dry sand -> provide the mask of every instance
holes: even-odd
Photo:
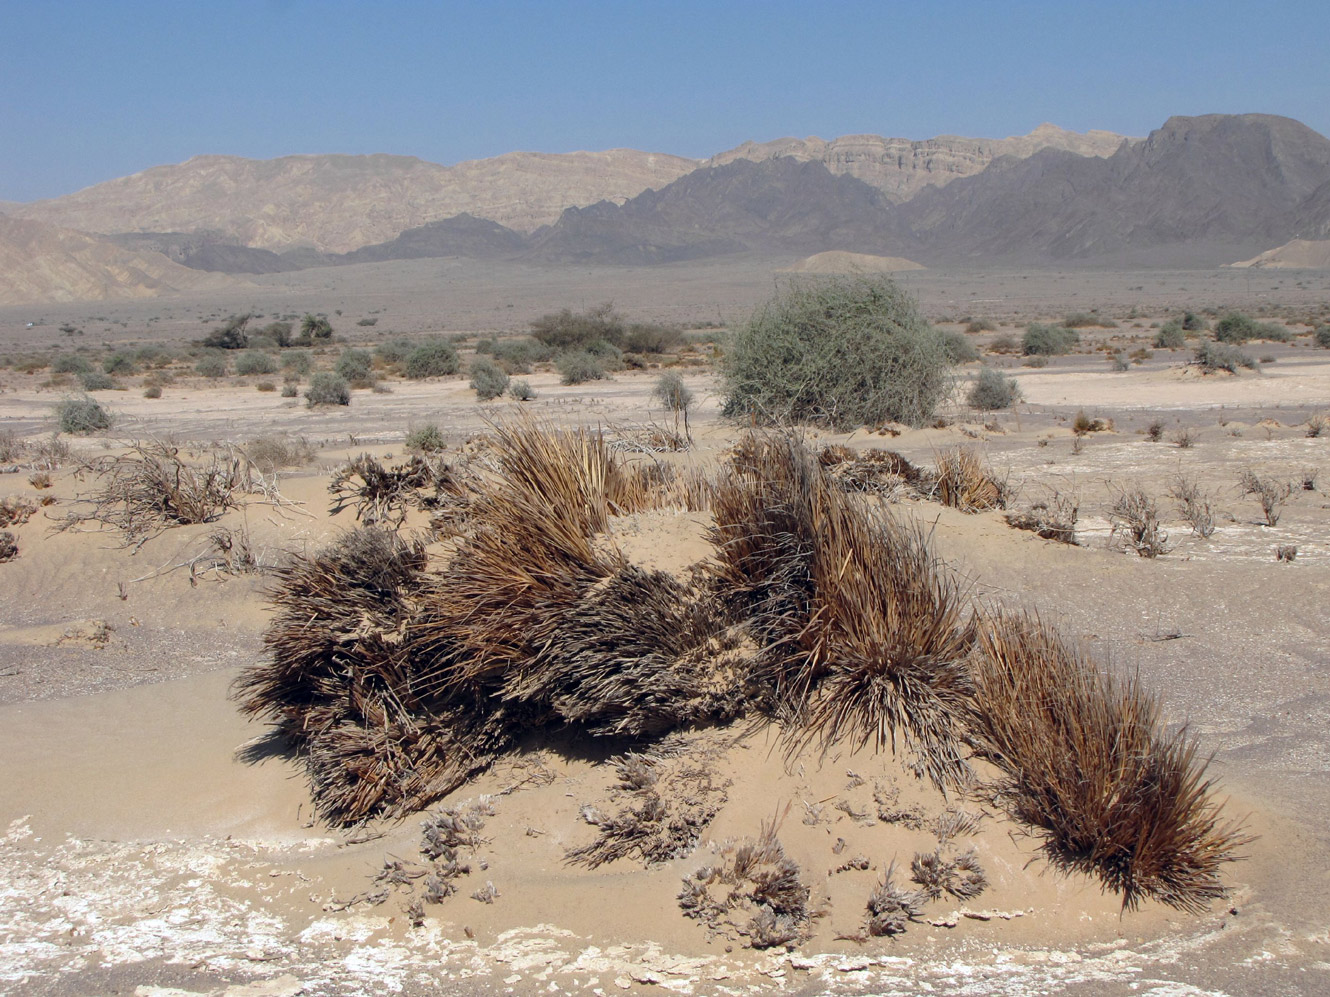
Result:
[[[1229,873],[1232,897],[1201,917],[1150,904],[1126,914],[1089,879],[1052,872],[1018,828],[989,812],[972,841],[994,886],[971,904],[937,901],[901,939],[857,941],[866,894],[888,865],[934,846],[926,822],[948,805],[888,755],[844,749],[786,764],[769,731],[709,733],[726,802],[694,853],[647,870],[630,858],[589,871],[568,865],[564,853],[595,836],[582,808],[615,809],[613,770],[569,744],[532,744],[446,801],[491,799],[485,844],[458,893],[410,926],[411,888],[395,888],[381,905],[358,901],[386,860],[419,861],[419,819],[338,832],[314,823],[300,768],[286,758],[236,756],[262,729],[243,720],[226,697],[236,670],[261,652],[264,578],[178,568],[205,549],[212,525],[171,529],[133,553],[105,534],[48,532],[87,483],[60,469],[49,492],[31,488],[25,472],[0,476],[0,493],[58,499],[15,531],[22,553],[0,569],[0,823],[0,978],[10,993],[250,994],[615,992],[658,988],[687,993],[1002,993],[1311,994],[1330,990],[1330,877],[1324,865],[1330,809],[1330,634],[1325,626],[1330,478],[1293,495],[1277,527],[1258,526],[1259,508],[1234,487],[1242,466],[1291,480],[1313,467],[1330,476],[1330,437],[1307,438],[1305,419],[1330,407],[1330,370],[1322,352],[1284,346],[1265,376],[1193,379],[1173,370],[1184,358],[1161,351],[1143,367],[1113,375],[1100,358],[1066,357],[1042,370],[1013,368],[1027,399],[1016,412],[895,436],[810,434],[812,441],[890,447],[923,464],[941,447],[975,445],[1018,486],[1017,508],[1055,488],[1078,496],[1082,547],[1065,547],[1010,529],[996,512],[970,516],[912,499],[899,509],[931,526],[939,555],[972,580],[975,596],[1037,606],[1120,670],[1135,670],[1162,693],[1170,722],[1191,721],[1237,813],[1261,836]],[[438,420],[456,444],[517,404],[476,405],[460,379],[357,393],[349,410],[312,412],[247,387],[170,386],[161,400],[111,395],[124,418],[111,437],[76,442],[92,456],[131,437],[240,441],[282,429],[323,445],[314,464],[282,475],[285,507],[254,502],[216,525],[249,527],[261,551],[313,549],[351,522],[327,516],[327,475],[339,461],[363,448],[397,454],[406,425]],[[759,954],[682,917],[675,901],[681,879],[771,818],[825,913],[804,945]],[[535,412],[546,420],[627,426],[651,420],[649,372],[568,389],[538,374]],[[638,562],[675,570],[706,554],[701,514],[659,513],[615,521],[615,537]],[[1115,489],[1137,481],[1160,497],[1174,549],[1154,562],[1108,549],[1108,510]],[[1206,541],[1189,536],[1162,492],[1176,473],[1193,475],[1216,495],[1219,529]],[[695,371],[697,449],[684,460],[713,463],[736,432],[721,421],[711,373]],[[0,426],[40,434],[54,397],[11,375],[0,398]],[[874,788],[920,810],[925,830],[878,819]],[[1156,417],[1199,434],[1195,447],[1149,442],[1137,431]],[[1115,425],[1076,444],[1068,420],[1080,408]],[[1275,563],[1276,543],[1299,546],[1294,564]],[[489,905],[468,896],[490,881],[500,895]],[[833,871],[862,854],[869,868]]]

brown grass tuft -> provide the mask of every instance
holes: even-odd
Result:
[[[969,513],[1005,508],[1011,494],[1006,482],[994,477],[976,451],[967,446],[937,454],[937,474],[934,494],[942,504]]]
[[[1056,866],[1093,875],[1122,896],[1123,908],[1132,909],[1146,896],[1191,913],[1224,895],[1219,870],[1248,839],[1234,823],[1221,823],[1221,806],[1211,799],[1212,784],[1185,729],[1169,735],[1161,729],[1158,702],[1133,679],[1117,680],[1096,670],[1090,662],[1035,617],[998,615],[981,620],[974,659],[975,696],[972,729],[977,749],[1005,773],[996,790],[1013,817],[1041,831],[1044,851]]]

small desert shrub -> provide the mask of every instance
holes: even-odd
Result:
[[[112,390],[116,385],[110,375],[98,370],[89,370],[79,375],[79,380],[84,391]]]
[[[143,392],[143,397],[149,399],[157,399],[162,397],[163,392],[162,387],[158,384],[153,384],[146,387]]]
[[[436,453],[446,448],[446,443],[443,433],[436,423],[427,423],[407,431],[404,446],[409,451],[417,453]]]
[[[245,349],[249,344],[249,338],[246,330],[249,322],[253,316],[249,314],[230,316],[223,326],[215,329],[203,340],[202,345],[206,347],[228,350]]]
[[[7,464],[17,462],[26,450],[26,446],[22,440],[15,431],[8,429],[0,429],[0,464]]]
[[[1330,324],[1318,326],[1313,333],[1313,338],[1316,346],[1321,348],[1330,349]]]
[[[1222,316],[1215,324],[1214,332],[1215,340],[1222,343],[1240,344],[1259,336],[1259,325],[1254,319],[1240,312],[1229,312]]]
[[[356,324],[361,327],[372,327],[376,325],[378,320],[377,317],[368,317],[358,320]]]
[[[352,348],[348,348],[340,354],[334,366],[335,373],[352,384],[365,383],[373,381],[373,358],[368,351]]]
[[[677,326],[649,323],[636,323],[629,326],[624,332],[618,345],[624,350],[632,353],[657,355],[671,353],[677,350],[683,341],[683,333]]]
[[[966,333],[973,334],[985,331],[994,331],[997,327],[991,320],[985,319],[975,319],[969,322],[965,330]]]
[[[499,341],[495,344],[492,351],[495,360],[509,375],[530,373],[534,364],[549,361],[555,353],[548,347],[532,339],[525,339]]]
[[[219,352],[210,352],[201,357],[196,363],[195,368],[196,373],[203,377],[216,378],[226,377],[228,370],[228,362],[226,356]]]
[[[314,457],[317,451],[304,437],[295,438],[282,434],[261,436],[240,447],[241,451],[247,459],[263,473],[270,474],[283,468],[301,466],[309,463]]]
[[[524,402],[534,399],[536,394],[530,384],[525,380],[518,380],[510,382],[509,393],[513,399]]]
[[[590,353],[582,350],[563,353],[556,361],[556,367],[560,374],[562,384],[569,385],[581,384],[587,381],[604,379],[607,375],[599,359]]]
[[[260,375],[276,373],[277,364],[273,357],[266,353],[256,350],[246,350],[237,356],[235,360],[235,370],[238,375]]]
[[[108,375],[121,374],[127,375],[136,372],[137,366],[134,354],[129,351],[117,351],[104,359],[102,365],[103,369]]]
[[[57,423],[61,432],[72,434],[81,435],[107,429],[112,425],[113,417],[99,402],[86,396],[62,400],[56,408]]]
[[[267,393],[276,391],[276,387],[275,383],[269,380],[263,380],[256,383],[256,391]]]
[[[17,557],[19,553],[19,549],[15,535],[11,532],[6,530],[0,530],[0,562],[6,562],[12,560]]]
[[[935,490],[936,498],[943,504],[966,513],[1005,508],[1010,494],[1007,483],[993,475],[977,452],[968,446],[938,454]]]
[[[1072,427],[1073,433],[1078,436],[1083,436],[1091,433],[1109,431],[1112,427],[1110,423],[1102,419],[1089,417],[1084,410],[1080,408],[1073,418]]]
[[[952,364],[960,364],[976,361],[980,358],[978,351],[970,340],[961,333],[953,331],[940,331],[939,335],[942,341],[944,352]]]
[[[281,363],[282,369],[298,376],[308,376],[312,369],[312,359],[310,353],[305,350],[293,350],[282,354]]]
[[[373,353],[376,359],[388,366],[398,366],[407,358],[418,344],[409,338],[399,337],[381,343],[374,347]]]
[[[1080,338],[1076,332],[1067,328],[1035,323],[1031,323],[1027,328],[1022,338],[1021,344],[1022,354],[1048,356],[1066,354],[1079,344]]]
[[[967,395],[967,404],[972,408],[984,411],[991,411],[1009,408],[1021,399],[1021,392],[1014,379],[993,368],[985,367],[980,370],[977,378]]]
[[[1063,324],[1065,328],[1072,329],[1088,327],[1117,328],[1117,323],[1110,319],[1103,318],[1093,313],[1078,312],[1067,315]]]
[[[1191,427],[1182,427],[1172,434],[1171,441],[1174,445],[1180,448],[1185,449],[1193,447],[1198,439],[1198,433]]]
[[[1292,563],[1296,558],[1299,549],[1293,545],[1278,545],[1275,552],[1276,560],[1280,562]]]
[[[1109,541],[1131,549],[1141,557],[1154,558],[1167,552],[1167,533],[1163,531],[1155,500],[1139,488],[1131,488],[1118,493],[1110,514],[1112,529]]]
[[[334,331],[328,319],[322,316],[317,316],[311,313],[306,313],[302,318],[299,337],[301,341],[307,344],[321,340],[326,341],[331,340]]]
[[[482,357],[472,360],[470,367],[470,380],[469,385],[476,393],[479,400],[486,401],[499,397],[507,390],[509,383],[509,375],[492,360]]]
[[[1122,352],[1118,351],[1111,354],[1108,358],[1111,367],[1114,372],[1125,372],[1130,369],[1130,365],[1127,359]]]
[[[1186,346],[1186,335],[1181,322],[1177,320],[1171,320],[1162,326],[1154,340],[1155,348],[1178,349]]]
[[[1177,503],[1181,517],[1191,528],[1194,535],[1206,539],[1213,534],[1215,529],[1214,516],[1210,498],[1200,487],[1196,480],[1179,475],[1170,486],[1168,494]]]
[[[456,350],[451,344],[441,340],[432,340],[415,347],[405,359],[403,369],[405,376],[411,379],[421,379],[456,374],[460,368],[460,359]]]
[[[298,397],[299,392],[296,384],[291,382],[285,382],[280,393],[282,398],[293,398]]]
[[[1078,504],[1075,498],[1055,491],[1049,500],[1033,503],[1028,511],[1021,513],[1011,513],[1006,516],[1007,523],[1014,528],[1033,532],[1042,538],[1076,546],[1075,529],[1078,518]]]
[[[38,471],[30,475],[28,479],[30,485],[37,490],[43,490],[51,488],[53,483],[50,473],[46,471]]]
[[[1208,323],[1205,319],[1190,311],[1185,311],[1181,324],[1184,331],[1191,332],[1196,332],[1205,331],[1208,327]]]
[[[1314,415],[1307,420],[1305,437],[1310,438],[1319,438],[1324,432],[1327,426],[1327,422],[1325,418],[1319,415]]]
[[[308,407],[331,405],[350,405],[350,386],[344,378],[333,372],[322,371],[313,375],[305,394]]]
[[[291,344],[292,322],[279,320],[270,323],[260,330],[260,336],[271,341],[279,348],[285,348]]]
[[[1279,521],[1284,503],[1289,499],[1294,489],[1291,482],[1259,477],[1252,469],[1246,468],[1240,475],[1239,486],[1243,495],[1255,497],[1260,503],[1267,527],[1274,527]]]
[[[1021,352],[1021,342],[1012,334],[1003,334],[993,338],[988,347],[988,351],[997,354],[1015,354]]]
[[[557,350],[568,351],[584,350],[599,340],[617,345],[622,341],[625,329],[622,318],[613,310],[612,303],[607,302],[580,313],[574,313],[566,308],[557,313],[549,313],[531,323],[533,338],[543,345]]]
[[[914,299],[888,277],[860,276],[793,282],[760,308],[735,334],[721,365],[727,395],[724,407],[726,416],[772,422],[824,423],[841,429],[892,421],[925,425],[952,389],[952,364],[943,337],[927,324]]]
[[[652,391],[652,398],[673,414],[686,414],[694,399],[693,392],[685,384],[680,374],[670,370],[659,377]]]
[[[62,353],[56,355],[50,366],[52,373],[63,373],[82,374],[91,371],[91,366],[83,356],[70,353]]]
[[[1226,370],[1236,375],[1240,366],[1259,371],[1259,365],[1256,360],[1235,346],[1223,342],[1205,341],[1195,349],[1194,362],[1205,373],[1212,373],[1219,370]]]

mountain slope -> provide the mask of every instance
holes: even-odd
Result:
[[[0,304],[28,303],[151,297],[184,290],[235,286],[236,279],[186,268],[155,252],[126,249],[79,232],[51,227],[29,220],[0,216]]]
[[[1314,229],[1317,217],[1306,212],[1330,176],[1330,140],[1291,119],[1267,115],[1210,115],[1172,118],[1141,143],[1122,147],[1107,160],[1046,149],[1025,160],[996,160],[984,173],[925,191],[893,212],[890,228],[896,239],[917,240],[929,262],[989,261],[1038,262],[1093,260],[1216,264],[1247,256],[1292,237],[1300,227]]]
[[[652,186],[663,186],[698,165],[695,160],[623,149],[562,154],[517,153],[445,167],[408,156],[290,156],[272,160],[252,160],[228,156],[198,156],[182,164],[157,167],[55,199],[11,207],[9,214],[94,233],[147,233],[212,231],[247,246],[277,250],[301,245],[327,252],[345,252],[394,238],[404,230],[467,212],[524,231],[555,221],[564,208],[606,199],[622,201]]]

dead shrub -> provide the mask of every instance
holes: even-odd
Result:
[[[911,863],[911,880],[920,886],[919,895],[924,898],[935,900],[946,894],[961,900],[969,900],[978,896],[988,887],[988,882],[972,848],[954,857],[945,856],[942,848],[929,853],[916,853]]]
[[[1182,427],[1173,433],[1171,437],[1171,442],[1179,448],[1186,449],[1193,447],[1199,438],[1199,434],[1191,427]]]
[[[0,501],[0,527],[19,526],[27,522],[37,509],[37,504],[19,497],[10,496]]]
[[[1162,528],[1155,501],[1140,488],[1131,488],[1119,492],[1110,511],[1112,527],[1109,543],[1131,549],[1141,557],[1154,558],[1168,551],[1168,535]]]
[[[0,563],[6,562],[14,559],[18,556],[19,550],[16,537],[13,533],[7,530],[0,530]]]
[[[1038,619],[1019,615],[989,615],[980,623],[974,659],[975,709],[972,728],[977,750],[1004,773],[993,790],[1014,818],[1040,830],[1044,852],[1057,867],[1092,874],[1122,896],[1124,909],[1133,909],[1145,896],[1196,913],[1224,893],[1219,870],[1248,839],[1234,823],[1221,823],[1221,805],[1211,799],[1205,764],[1185,730],[1165,734],[1160,720],[1158,702],[1133,679],[1118,680],[1104,674]]]
[[[1327,420],[1323,417],[1319,415],[1314,415],[1307,420],[1305,436],[1308,438],[1319,438],[1324,432],[1327,426]]]
[[[1161,440],[1166,426],[1162,420],[1156,419],[1150,422],[1146,429],[1145,433],[1146,439],[1152,442],[1157,442]]]
[[[43,490],[51,488],[53,483],[50,473],[46,471],[37,471],[30,475],[28,479],[29,484],[35,489],[39,490]]]
[[[1276,549],[1276,560],[1282,562],[1292,563],[1296,558],[1299,549],[1293,545],[1279,545]]]
[[[241,452],[261,473],[268,474],[287,468],[303,466],[311,462],[317,453],[317,449],[305,438],[282,434],[256,437],[239,448]]]
[[[1006,508],[1010,493],[1007,483],[992,474],[976,451],[966,446],[936,455],[937,471],[933,493],[942,504],[969,513]]]
[[[414,455],[403,464],[386,466],[367,452],[355,458],[336,470],[327,489],[335,497],[329,515],[336,515],[348,507],[353,507],[356,520],[366,525],[385,523],[394,527],[400,526],[412,510],[436,511],[447,505],[465,505],[470,498],[468,484],[440,459]]]
[[[1108,431],[1112,429],[1112,422],[1097,418],[1091,419],[1083,409],[1077,411],[1072,424],[1073,433],[1078,436],[1083,436],[1089,433]]]
[[[1259,477],[1250,467],[1240,472],[1239,487],[1243,496],[1254,496],[1260,503],[1267,527],[1274,527],[1281,517],[1283,507],[1294,491],[1292,482]]]
[[[180,448],[157,441],[131,444],[128,453],[85,461],[76,472],[76,477],[91,476],[96,480],[95,490],[77,500],[82,507],[70,513],[58,528],[69,529],[93,521],[121,532],[125,545],[139,547],[149,539],[174,526],[212,522],[228,509],[238,507],[241,496],[254,484],[241,458],[232,452],[209,451],[195,456],[205,458],[198,464],[189,463]]]
[[[825,447],[818,453],[818,461],[833,481],[844,490],[869,494],[889,495],[903,489],[926,490],[932,485],[925,473],[900,454],[890,450],[872,449],[857,451],[845,446],[833,444]]]
[[[893,862],[888,868],[882,882],[875,887],[869,897],[867,908],[869,917],[867,926],[868,934],[873,937],[890,937],[904,932],[910,922],[918,918],[924,898],[918,891],[902,890],[894,884],[895,867]]]
[[[1214,533],[1215,527],[1214,516],[1210,496],[1202,490],[1196,480],[1180,475],[1175,478],[1168,491],[1169,496],[1177,503],[1181,517],[1191,528],[1194,535],[1203,538],[1208,538]]]
[[[1005,518],[1008,524],[1014,528],[1033,532],[1042,538],[1076,546],[1075,529],[1078,517],[1078,504],[1075,498],[1054,490],[1050,498],[1033,503],[1027,511],[1007,514]]]
[[[728,938],[745,937],[750,948],[761,949],[798,942],[806,936],[811,915],[809,909],[810,888],[801,880],[799,865],[786,855],[776,835],[775,822],[764,822],[757,840],[748,839],[726,847],[719,866],[705,866],[686,879],[678,898],[685,916],[702,921],[711,930]]]

